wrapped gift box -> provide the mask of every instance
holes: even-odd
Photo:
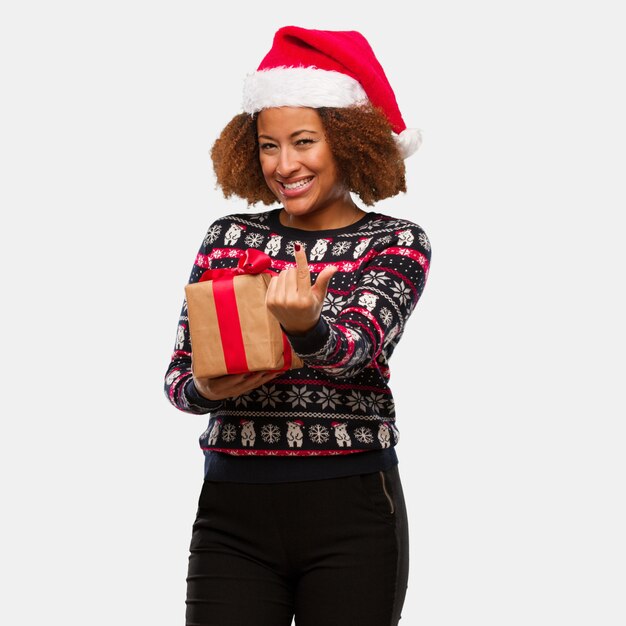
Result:
[[[201,378],[256,371],[298,368],[303,366],[301,359],[294,353],[276,318],[268,310],[265,303],[266,291],[272,274],[267,271],[270,259],[259,250],[247,251],[255,254],[251,263],[247,253],[240,261],[238,268],[217,270],[209,270],[198,283],[189,284],[185,288],[192,348],[192,364],[194,376]],[[261,268],[265,268],[260,273],[247,273]]]

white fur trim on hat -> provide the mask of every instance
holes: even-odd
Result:
[[[403,158],[406,159],[418,150],[422,143],[422,132],[418,129],[411,129],[407,128],[399,134],[393,134],[394,139],[398,147]]]
[[[319,108],[324,107],[344,107],[368,103],[368,97],[359,82],[347,75],[339,72],[319,69],[314,67],[278,67],[270,69],[258,71],[247,76],[244,83],[243,98],[243,111],[252,114],[265,108],[288,106]]]

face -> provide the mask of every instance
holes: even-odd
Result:
[[[349,192],[339,179],[335,162],[325,136],[322,122],[315,109],[299,107],[278,107],[263,110],[259,113],[257,122],[260,162],[267,185],[293,220],[303,222],[312,218],[317,221],[353,208]]]

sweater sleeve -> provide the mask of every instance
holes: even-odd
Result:
[[[334,320],[323,312],[316,326],[304,336],[288,335],[291,345],[307,366],[323,370],[330,375],[343,378],[351,377],[367,367],[375,367],[381,353],[390,353],[400,339],[407,321],[422,294],[428,274],[431,254],[429,241],[423,230],[417,224],[411,224],[403,233],[401,238],[397,236],[366,263],[356,287]]]
[[[177,329],[174,350],[169,365],[165,374],[164,391],[166,396],[173,406],[185,412],[195,414],[205,414],[220,407],[223,402],[209,400],[200,395],[194,384],[192,370],[192,352],[186,299],[184,298]],[[206,259],[210,251],[209,243],[213,238],[212,233],[216,232],[217,224],[212,224],[209,228],[197,255],[189,279],[189,283],[197,283],[205,270],[202,259]]]

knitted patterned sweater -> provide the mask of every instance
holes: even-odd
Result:
[[[165,376],[165,394],[174,406],[185,412],[210,415],[207,429],[199,436],[202,450],[237,455],[274,456],[309,456],[342,455],[393,448],[399,440],[393,396],[388,384],[390,376],[389,360],[423,291],[429,268],[430,244],[425,232],[415,223],[370,211],[353,225],[334,230],[310,231],[283,226],[279,219],[280,208],[256,214],[235,214],[218,219],[209,228],[195,260],[189,282],[197,282],[206,269],[234,267],[246,248],[259,248],[272,258],[271,269],[278,272],[294,265],[294,243],[300,243],[306,252],[313,281],[328,263],[339,267],[330,282],[319,323],[305,336],[288,336],[294,350],[304,362],[304,367],[287,371],[260,387],[240,396],[213,403],[199,395],[193,383],[191,370],[192,350],[188,328],[187,308],[184,301],[177,331],[175,349]]]

